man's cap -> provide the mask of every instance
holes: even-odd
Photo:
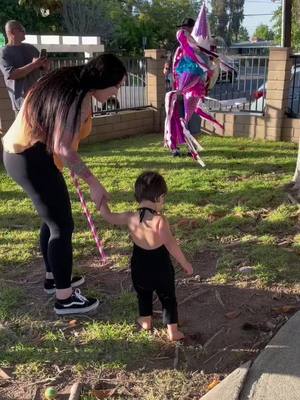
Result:
[[[195,24],[195,20],[192,18],[184,18],[181,24],[176,26],[179,27],[188,27],[193,28]]]

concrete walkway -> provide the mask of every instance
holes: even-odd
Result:
[[[300,312],[297,312],[279,331],[276,335],[251,365],[247,363],[237,369],[212,390],[202,397],[203,400],[300,400]]]

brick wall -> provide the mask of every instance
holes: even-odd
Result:
[[[154,133],[154,128],[155,110],[151,108],[143,110],[118,112],[120,113],[108,116],[93,117],[93,126],[91,135],[83,143],[94,143],[111,139],[131,136],[141,134],[150,133]]]
[[[5,132],[13,122],[15,115],[12,109],[10,98],[9,98],[7,89],[4,82],[3,76],[0,72],[0,128],[2,132]]]
[[[226,136],[247,137],[254,139],[279,140],[283,140],[297,142],[300,136],[300,120],[288,118],[286,115],[288,100],[288,95],[291,73],[291,69],[290,48],[273,48],[270,51],[267,85],[266,106],[264,115],[252,115],[240,113],[233,114],[215,113],[215,118],[225,126],[224,132],[218,128],[214,128],[207,122],[203,123],[204,129],[207,133],[213,133]]]

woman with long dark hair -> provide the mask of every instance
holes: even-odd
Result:
[[[76,287],[85,282],[83,277],[72,277],[72,234],[74,226],[69,195],[61,170],[66,166],[89,185],[91,199],[98,204],[105,198],[109,197],[105,189],[81,159],[77,152],[80,140],[89,135],[92,126],[91,113],[91,96],[104,103],[109,97],[116,95],[126,74],[126,70],[122,62],[113,54],[102,54],[83,66],[67,67],[53,71],[39,80],[29,92],[17,117],[3,139],[4,154],[3,159],[8,175],[21,186],[31,199],[42,221],[40,233],[40,244],[46,269],[46,277],[43,288],[48,294],[57,293],[54,309],[57,314],[85,313],[98,307],[98,299],[84,297]]]

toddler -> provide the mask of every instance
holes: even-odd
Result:
[[[135,197],[139,205],[138,212],[112,213],[105,200],[100,206],[100,213],[107,222],[118,225],[127,225],[133,241],[133,252],[131,260],[131,273],[133,285],[137,294],[139,310],[138,324],[144,329],[151,330],[152,326],[153,292],[155,291],[162,305],[164,323],[167,323],[168,337],[173,341],[184,339],[184,334],[178,330],[178,322],[177,305],[175,291],[175,283],[174,270],[169,253],[175,258],[189,276],[193,273],[192,265],[188,262],[172,234],[167,220],[161,213],[167,192],[167,186],[163,177],[155,172],[148,171],[141,174],[137,179],[135,185]]]

